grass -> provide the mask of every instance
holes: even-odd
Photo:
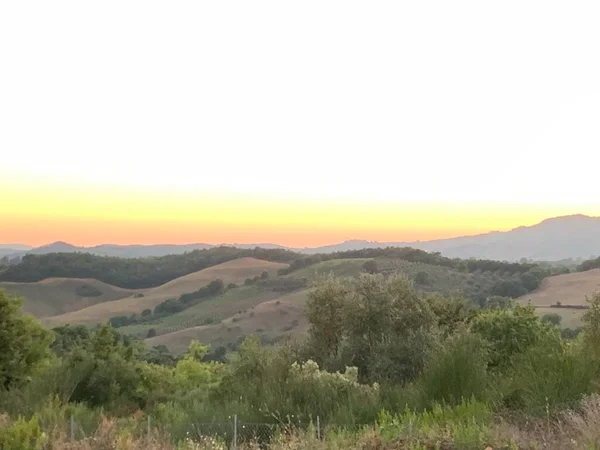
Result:
[[[551,418],[532,419],[525,421],[495,416],[485,403],[465,401],[455,407],[437,405],[429,410],[418,412],[407,410],[400,414],[391,414],[382,410],[376,423],[355,427],[332,424],[320,424],[317,430],[315,422],[299,427],[284,423],[258,424],[238,424],[236,446],[240,450],[259,450],[268,442],[270,450],[460,450],[504,449],[509,450],[588,450],[597,449],[600,441],[600,396],[592,395],[583,399],[575,410],[566,410]],[[124,450],[227,450],[232,438],[231,423],[212,425],[181,438],[168,432],[190,424],[153,422],[148,433],[146,417],[141,413],[127,418],[114,418],[96,414],[92,433],[75,433],[75,441],[69,438],[68,421],[66,417],[54,417],[50,422],[33,418],[29,420],[13,419],[0,414],[0,442],[7,450],[28,449],[99,450],[113,448]]]
[[[586,311],[580,309],[558,308],[553,308],[549,306],[560,302],[564,305],[587,305],[586,298],[590,298],[595,292],[600,292],[600,268],[588,271],[554,276],[546,278],[537,290],[518,299],[518,301],[524,304],[531,303],[536,309],[536,313],[540,316],[551,313],[559,314],[562,318],[561,325],[562,328],[575,328],[581,326],[581,318]]]
[[[39,318],[54,316],[79,310],[87,307],[128,297],[139,291],[121,288],[92,279],[58,278],[49,278],[41,281],[29,283],[7,282],[0,282],[0,288],[13,295],[24,298],[23,310]],[[96,296],[84,296],[80,295],[95,290]]]
[[[532,305],[537,307],[553,305],[559,301],[564,305],[570,304],[577,305],[586,305],[586,296],[591,297],[596,291],[600,292],[600,268],[588,271],[554,276],[546,278],[538,289],[533,292],[522,297],[518,300],[525,302],[531,302]]]
[[[173,353],[179,354],[185,351],[193,338],[214,346],[225,345],[236,342],[252,333],[268,339],[277,339],[285,335],[300,336],[307,330],[308,324],[303,308],[309,292],[306,290],[281,296],[271,300],[263,301],[240,312],[236,312],[222,322],[182,329],[147,339],[146,343],[151,346],[164,345]]]
[[[175,298],[185,293],[193,292],[213,280],[221,279],[226,283],[242,283],[248,277],[260,276],[263,271],[269,272],[271,276],[275,275],[278,269],[288,266],[285,264],[277,263],[250,258],[240,258],[183,276],[155,288],[150,289],[145,292],[143,297],[132,296],[108,303],[97,304],[74,312],[48,318],[44,321],[47,326],[56,326],[70,323],[87,324],[102,323],[115,316],[137,314],[148,308],[152,309],[160,303],[170,298]]]
[[[254,286],[242,286],[229,290],[223,294],[193,306],[181,312],[150,323],[129,326],[121,328],[121,332],[139,337],[145,338],[149,329],[154,328],[158,334],[164,334],[182,329],[206,324],[208,319],[218,323],[227,318],[234,315],[240,310],[245,310],[266,301],[279,297],[282,294],[253,285]]]

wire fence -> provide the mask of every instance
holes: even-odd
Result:
[[[184,427],[186,439],[190,441],[203,443],[218,442],[224,444],[230,449],[236,449],[244,444],[253,443],[253,448],[268,449],[273,441],[288,436],[295,436],[301,433],[312,433],[314,438],[324,440],[328,432],[337,431],[358,432],[366,425],[336,424],[322,425],[318,415],[313,422],[284,423],[286,422],[271,423],[241,422],[235,414],[229,422],[221,422],[205,423],[201,422],[188,424]],[[68,436],[71,441],[78,441],[88,439],[94,433],[83,424],[78,423],[71,415],[68,426]],[[146,416],[144,427],[140,434],[150,440],[153,435],[160,434],[161,426],[154,423],[151,416]]]

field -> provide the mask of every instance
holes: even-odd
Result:
[[[143,290],[137,291],[121,288],[92,279],[58,278],[49,278],[41,281],[29,283],[5,282],[0,282],[0,288],[13,295],[23,297],[23,310],[37,317],[41,318],[63,314],[79,310],[93,305],[125,298]],[[86,290],[93,292],[91,296],[85,296],[79,295],[78,291],[90,295]]]
[[[105,322],[112,317],[120,315],[130,315],[136,313],[140,313],[147,308],[151,309],[160,303],[170,298],[174,298],[186,293],[193,292],[213,280],[221,279],[226,283],[242,283],[247,278],[261,275],[262,271],[268,271],[272,277],[281,268],[287,267],[286,264],[277,263],[250,258],[241,258],[211,267],[206,269],[177,278],[158,287],[147,290],[142,297],[133,296],[110,302],[99,304],[69,313],[47,318],[44,321],[47,326],[56,326],[69,323],[90,324]]]
[[[191,340],[195,339],[217,346],[235,342],[248,335],[255,334],[268,339],[276,339],[282,336],[291,335],[300,335],[306,331],[308,324],[303,309],[307,296],[307,291],[301,291],[282,296],[276,299],[263,302],[235,314],[219,323],[204,325],[188,328],[147,339],[146,342],[149,346],[164,345],[173,353],[180,354],[186,350]]]
[[[525,304],[529,303],[535,307],[539,315],[551,313],[556,313],[563,317],[562,326],[573,328],[581,325],[581,317],[586,311],[581,309],[557,308],[551,308],[550,305],[556,305],[558,301],[563,305],[586,305],[586,297],[590,297],[596,292],[600,292],[600,268],[588,271],[554,276],[545,279],[539,288],[531,293],[518,299],[521,303]]]

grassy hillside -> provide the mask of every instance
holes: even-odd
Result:
[[[590,297],[595,293],[600,291],[600,268],[587,271],[553,276],[545,279],[538,289],[527,295],[521,297],[517,300],[522,303],[530,303],[536,307],[536,312],[540,315],[551,313],[557,313],[563,318],[561,325],[565,327],[573,328],[581,325],[581,317],[585,312],[585,310],[579,309],[570,309],[567,305],[586,305],[586,297]],[[568,307],[556,308],[549,307],[558,303]]]
[[[424,292],[434,292],[447,293],[455,291],[463,292],[474,300],[481,297],[485,298],[499,281],[510,279],[513,275],[502,272],[486,272],[476,271],[471,273],[442,266],[383,257],[372,259],[368,258],[338,259],[320,262],[294,271],[290,274],[280,276],[264,285],[243,286],[229,291],[215,298],[205,301],[177,314],[150,323],[120,328],[121,332],[143,338],[147,336],[151,328],[158,336],[147,341],[153,345],[164,344],[172,350],[177,351],[185,349],[192,339],[199,339],[218,345],[225,345],[235,343],[246,334],[258,334],[267,339],[275,339],[279,336],[290,334],[288,328],[291,322],[298,321],[294,333],[302,329],[301,324],[306,322],[301,308],[307,297],[310,286],[320,278],[332,274],[336,276],[355,276],[364,271],[364,264],[368,261],[375,261],[378,271],[389,275],[400,274],[421,282],[415,282],[417,290]],[[268,286],[280,280],[296,280],[307,278],[306,286],[293,293],[282,296]],[[284,312],[279,315],[266,313],[277,299],[286,305],[292,300],[295,307],[288,312],[291,317]]]
[[[254,334],[271,341],[287,335],[302,335],[308,327],[308,323],[304,314],[303,307],[307,297],[308,291],[301,291],[282,296],[276,299],[266,301],[235,314],[219,323],[204,325],[188,328],[154,337],[146,340],[148,346],[165,345],[173,353],[180,354],[186,350],[191,340],[196,339],[206,343],[210,343],[214,347],[238,341],[249,335]]]
[[[537,290],[520,298],[521,301],[530,301],[533,306],[544,306],[553,305],[560,301],[564,305],[570,304],[575,305],[582,305],[586,304],[586,296],[590,297],[595,292],[600,292],[600,268],[588,271],[554,276],[546,278]]]
[[[166,300],[190,293],[216,279],[222,279],[226,285],[231,282],[242,285],[187,306],[183,311],[147,316],[143,320],[135,319],[131,325],[119,327],[120,332],[140,338],[151,336],[172,335],[182,348],[188,345],[194,333],[201,331],[206,340],[220,345],[236,343],[242,335],[255,333],[256,329],[269,330],[259,333],[266,339],[274,339],[289,333],[281,331],[290,327],[289,319],[285,312],[280,314],[266,314],[265,307],[289,293],[299,306],[306,298],[308,288],[322,277],[332,274],[336,276],[356,276],[365,270],[365,264],[375,266],[376,271],[387,275],[402,274],[413,280],[418,291],[433,293],[461,292],[475,302],[482,303],[489,295],[495,295],[497,284],[520,282],[523,270],[529,270],[529,266],[481,261],[473,263],[464,261],[460,264],[454,261],[442,259],[416,251],[399,253],[395,250],[390,253],[379,251],[374,259],[366,257],[329,259],[299,266],[290,271],[287,265],[249,258],[242,258],[215,266],[181,277],[145,292],[143,297],[134,296],[45,319],[46,324],[53,326],[69,323],[92,324],[106,321],[117,316],[131,317],[135,313],[138,318],[144,309],[152,309]],[[294,320],[298,327],[304,320],[301,307],[297,306],[293,311]],[[266,269],[269,273],[267,280],[256,280],[244,286],[244,281],[259,276]],[[269,326],[256,325],[253,329],[251,324],[261,320]],[[248,325],[243,327],[236,322],[247,320]],[[264,318],[258,318],[256,308]],[[405,257],[419,260],[410,262]],[[188,329],[197,330],[184,333]]]
[[[114,286],[92,279],[56,278],[49,278],[41,281],[30,283],[0,282],[0,288],[13,295],[23,298],[23,310],[40,318],[58,315],[79,310],[90,306],[127,297],[141,291],[135,291]]]
[[[132,296],[115,301],[96,305],[74,312],[45,319],[45,323],[50,326],[63,325],[69,323],[90,324],[104,322],[112,317],[120,315],[129,315],[140,312],[147,308],[151,309],[160,303],[170,298],[174,298],[196,290],[215,279],[221,279],[226,283],[239,283],[250,277],[259,276],[265,270],[273,275],[280,269],[287,266],[283,264],[260,260],[253,258],[240,258],[199,271],[176,279],[156,288],[151,289],[145,292],[143,297]]]
[[[152,322],[119,328],[120,332],[142,338],[146,337],[150,329],[154,329],[159,335],[183,329],[211,323],[218,323],[225,319],[234,315],[239,312],[253,307],[263,302],[280,297],[281,293],[255,285],[253,286],[242,286],[227,291],[221,295],[193,306],[181,312]]]

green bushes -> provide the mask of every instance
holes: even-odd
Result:
[[[97,287],[86,284],[79,286],[76,289],[76,293],[78,296],[85,297],[95,297],[100,296],[102,295],[102,291],[100,291]]]
[[[1,423],[2,422],[8,422],[8,419],[0,417],[0,446],[1,450],[42,450],[47,441],[47,436],[42,430],[36,417],[34,416],[29,420],[19,417],[14,423]]]
[[[478,335],[469,332],[463,329],[452,335],[431,350],[428,356],[422,376],[415,383],[421,397],[421,405],[432,405],[438,402],[452,405],[456,405],[467,399],[485,400],[488,395],[487,391],[489,378],[487,370],[487,350],[485,341]]]

